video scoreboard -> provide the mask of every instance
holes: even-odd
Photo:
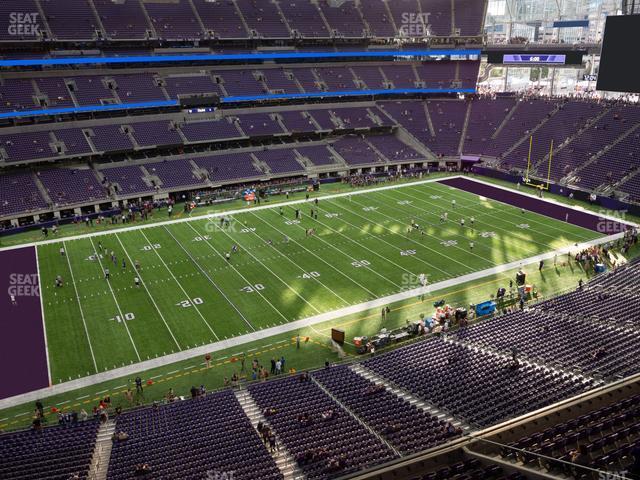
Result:
[[[566,62],[566,55],[560,54],[504,54],[502,64],[530,64],[564,65]]]

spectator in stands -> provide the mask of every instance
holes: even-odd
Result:
[[[275,374],[277,375],[281,374],[282,370],[282,365],[281,360],[277,360],[275,363]]]
[[[142,463],[135,466],[134,473],[135,476],[145,476],[151,473],[152,471],[151,467],[146,463]]]
[[[578,448],[577,450],[572,450],[569,454],[569,460],[577,466],[587,467],[590,466],[590,461],[586,445],[582,444]],[[577,478],[581,478],[585,472],[581,469],[574,466],[573,468],[574,476]]]
[[[275,435],[272,431],[269,431],[268,438],[269,447],[271,452],[272,453],[277,452],[278,448]]]
[[[640,445],[638,445],[632,450],[631,454],[634,460],[632,464],[628,467],[627,472],[627,476],[633,479],[640,479]]]

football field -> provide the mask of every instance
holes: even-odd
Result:
[[[600,233],[479,196],[434,181],[342,196],[267,208],[251,209],[224,218],[218,215],[48,243],[37,247],[51,381],[59,383],[317,315],[418,287],[421,273],[431,284],[601,237]],[[56,276],[62,277],[63,286],[55,287]]]

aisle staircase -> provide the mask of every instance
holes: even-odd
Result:
[[[89,480],[106,480],[113,443],[112,439],[116,426],[116,421],[111,419],[101,425],[98,431],[97,439],[89,469]]]
[[[304,480],[306,477],[298,467],[293,457],[286,449],[277,437],[276,440],[278,446],[275,452],[271,453],[278,468],[282,474],[285,480]],[[243,389],[235,392],[235,395],[254,428],[257,428],[258,423],[268,424],[269,423],[263,415],[260,409],[249,392]]]

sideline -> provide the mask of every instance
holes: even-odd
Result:
[[[170,225],[188,222],[194,222],[251,212],[295,205],[305,204],[314,201],[317,197],[319,201],[373,193],[381,191],[400,189],[425,184],[434,183],[461,178],[497,188],[552,204],[598,217],[637,227],[639,225],[616,216],[605,214],[601,212],[592,212],[579,206],[565,204],[553,199],[540,198],[526,192],[522,192],[489,182],[467,175],[455,174],[455,175],[433,178],[397,184],[386,185],[381,187],[367,188],[360,190],[344,192],[315,197],[309,200],[304,199],[294,200],[267,205],[261,205],[250,208],[245,208],[186,217],[144,224],[70,236],[15,245],[0,247],[0,251],[14,250],[21,248],[54,244],[62,242],[95,237]],[[466,192],[474,195],[479,196],[471,192]]]

